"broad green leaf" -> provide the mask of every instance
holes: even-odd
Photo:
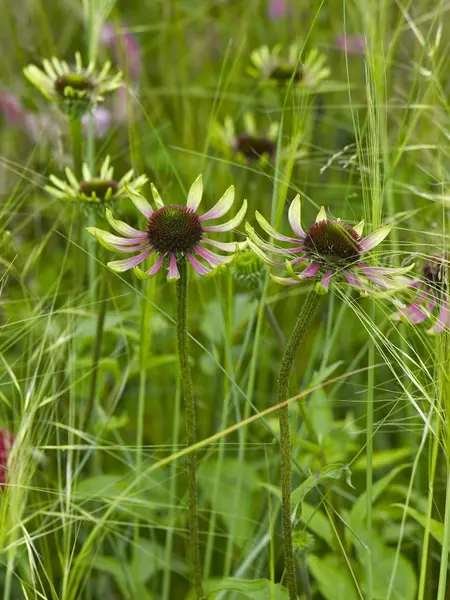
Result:
[[[236,600],[242,600],[246,599],[257,600],[288,600],[288,591],[279,584],[274,583],[266,579],[254,580],[243,580],[232,578],[227,578],[218,583],[214,591],[208,595],[208,600],[215,600],[222,591],[232,591],[237,593],[232,596]]]
[[[323,597],[327,600],[362,600],[362,596],[358,592],[347,566],[338,562],[331,554],[321,558],[314,555],[310,555],[307,560],[308,567],[312,574]]]
[[[323,513],[320,509],[304,501],[302,504],[302,508],[300,517],[300,521],[316,535],[324,540],[331,547],[333,547],[335,537],[328,518]]]
[[[302,502],[306,495],[313,489],[325,480],[328,479],[332,479],[339,480],[344,473],[348,479],[350,472],[347,465],[340,464],[331,464],[326,466],[316,473],[307,478],[303,483],[292,492],[292,504],[295,505]]]
[[[394,565],[396,552],[394,548],[387,547],[381,540],[373,537],[371,546],[372,560],[373,586],[373,596],[374,600],[385,600],[388,594],[389,584]],[[400,555],[397,563],[395,579],[393,583],[390,598],[393,600],[415,600],[416,596],[417,580],[415,571],[410,563],[404,556]],[[365,566],[365,562],[367,558],[367,553],[360,545],[358,555],[362,566]]]
[[[430,534],[439,544],[443,545],[444,533],[444,525],[443,523],[431,518],[429,519],[424,515],[423,515],[416,510],[410,507],[406,507],[404,504],[399,503],[392,505],[406,510],[409,515],[423,527],[425,528],[429,527]]]
[[[373,453],[372,458],[372,465],[373,469],[377,469],[389,467],[398,462],[403,460],[411,455],[411,448],[398,448],[396,449],[391,449]],[[354,471],[359,470],[366,470],[366,456],[365,454],[352,464],[352,468]]]
[[[255,470],[249,462],[242,463],[234,459],[223,459],[220,472],[218,472],[218,463],[213,461],[203,464],[199,472],[199,484],[203,495],[222,522],[226,525],[228,532],[233,532],[235,544],[241,546],[251,538],[258,523],[255,516],[254,505],[255,492],[259,485],[259,481]]]
[[[367,505],[366,492],[363,492],[354,505],[351,511],[349,521],[350,527],[361,539],[365,540],[365,529],[364,520],[366,516]],[[402,470],[406,469],[409,465],[405,464],[395,468],[384,477],[375,483],[372,488],[372,504],[374,504],[390,483]]]
[[[112,576],[120,590],[123,598],[127,600],[134,600],[138,597],[141,600],[154,600],[154,596],[147,590],[145,584],[141,581],[135,581],[133,578],[134,575],[129,564],[124,561],[120,561],[116,558],[104,556],[96,556],[93,561],[94,568]]]
[[[308,406],[308,413],[315,432],[319,440],[321,440],[329,435],[334,426],[333,415],[328,394],[321,388],[316,390],[312,393],[310,402]]]

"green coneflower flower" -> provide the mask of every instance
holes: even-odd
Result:
[[[326,65],[326,57],[315,48],[306,53],[303,61],[301,57],[303,46],[299,41],[289,46],[286,56],[282,55],[283,46],[277,45],[270,50],[267,45],[262,46],[252,52],[250,57],[253,65],[249,70],[250,74],[268,84],[277,86],[292,83],[296,86],[301,86],[307,88],[315,88],[330,75],[330,70]]]
[[[362,238],[364,221],[354,227],[337,219],[329,219],[325,210],[322,206],[315,221],[307,230],[303,230],[301,219],[301,200],[298,194],[291,204],[289,210],[289,222],[294,235],[286,236],[276,231],[260,213],[256,212],[256,218],[262,229],[277,241],[290,243],[292,247],[284,248],[276,246],[261,239],[250,224],[246,223],[246,230],[249,236],[249,245],[264,261],[273,266],[286,266],[290,277],[286,278],[271,276],[276,281],[284,285],[296,285],[312,278],[320,278],[316,287],[317,293],[326,293],[332,281],[343,280],[346,284],[359,289],[366,294],[371,291],[370,282],[382,290],[397,290],[406,284],[402,276],[411,270],[414,265],[402,268],[375,267],[366,263],[364,255],[373,249],[387,237],[391,228],[386,226]],[[280,262],[270,258],[270,254],[289,256],[289,261]],[[294,271],[293,266],[303,264],[306,268],[301,272]]]
[[[61,61],[54,56],[51,60],[43,59],[43,70],[33,65],[28,65],[24,70],[24,76],[49,100],[56,103],[62,112],[70,118],[79,118],[84,114],[91,111],[98,103],[104,100],[103,95],[113,91],[121,86],[122,76],[121,71],[112,76],[108,75],[112,64],[106,61],[100,72],[96,72],[93,60],[84,68],[80,54],[78,51],[75,55],[75,66],[71,67],[65,61]]]
[[[51,195],[59,199],[69,201],[80,201],[88,205],[95,206],[109,204],[113,201],[126,196],[126,186],[129,185],[138,190],[142,188],[148,181],[147,175],[134,176],[134,171],[131,169],[119,180],[114,179],[114,169],[110,164],[110,157],[107,155],[100,169],[99,177],[95,177],[91,172],[87,164],[83,164],[82,169],[83,180],[78,180],[74,173],[70,168],[66,167],[65,172],[67,181],[62,180],[53,175],[50,175],[50,181],[54,184],[45,186],[45,190]]]
[[[233,185],[228,188],[215,206],[202,215],[198,211],[203,193],[203,181],[200,175],[192,185],[189,191],[186,205],[165,204],[154,185],[150,186],[156,209],[155,211],[147,200],[135,190],[127,186],[127,192],[135,206],[147,220],[146,227],[142,232],[121,221],[115,220],[111,212],[107,208],[106,216],[110,225],[121,237],[94,227],[86,228],[107,249],[124,253],[139,253],[131,258],[109,262],[107,267],[116,272],[122,272],[132,269],[140,279],[155,276],[164,264],[168,265],[167,280],[171,282],[180,278],[178,263],[185,264],[186,260],[199,275],[207,275],[231,261],[236,250],[245,246],[246,242],[220,242],[210,238],[210,233],[219,232],[228,232],[239,226],[245,215],[247,204],[245,199],[235,217],[225,223],[210,226],[209,221],[223,217],[229,210],[234,202],[235,193]],[[148,270],[143,271],[136,267],[150,256],[155,257],[157,261]],[[205,244],[231,254],[231,256],[222,256],[206,248]],[[205,262],[208,266],[202,263],[199,259]]]
[[[243,116],[240,128],[230,116],[226,117],[223,124],[214,122],[211,140],[214,147],[231,159],[235,159],[246,164],[255,163],[262,164],[275,161],[275,157],[277,149],[277,140],[280,126],[278,122],[273,122],[266,128],[260,127],[253,113],[246,112]],[[294,139],[290,147],[280,147],[280,158],[292,158],[293,154],[295,159],[305,156],[305,152],[296,148]]]

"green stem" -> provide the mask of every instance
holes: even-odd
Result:
[[[89,395],[89,400],[84,422],[83,429],[88,426],[92,419],[94,406],[97,393],[98,376],[100,363],[104,329],[107,311],[107,306],[108,302],[107,297],[107,274],[105,270],[103,270],[100,277],[99,299],[100,303],[97,319],[95,341],[93,351],[92,366]]]
[[[177,333],[179,361],[184,395],[186,426],[186,441],[188,447],[196,443],[196,426],[195,403],[191,371],[188,353],[186,324],[187,318],[188,281],[187,267],[185,260],[179,260],[178,265],[180,276],[177,282]],[[188,521],[189,525],[189,549],[194,587],[197,600],[204,598],[199,549],[199,538],[197,504],[196,461],[196,454],[194,450],[187,454],[188,493],[189,509]]]
[[[373,448],[374,399],[374,389],[375,381],[374,377],[375,361],[375,347],[372,341],[369,346],[368,365],[367,412],[366,415],[366,514],[366,544],[367,548],[366,569],[366,600],[372,600],[373,596],[373,580],[372,557],[372,520],[373,516],[372,509],[373,466],[372,462]],[[374,321],[374,306],[372,306],[372,321]]]
[[[291,504],[292,478],[291,466],[292,455],[288,405],[279,410],[281,481],[282,505],[281,509],[282,515],[283,541],[286,581],[290,600],[297,600],[297,593],[296,572],[292,541]],[[306,298],[296,322],[281,361],[277,385],[277,405],[287,400],[289,396],[289,379],[296,353],[314,317],[321,297],[313,289]]]
[[[82,166],[83,144],[83,137],[82,124],[81,119],[74,118],[69,120],[71,141],[72,145],[72,149],[73,165],[75,175],[79,180],[82,176]]]

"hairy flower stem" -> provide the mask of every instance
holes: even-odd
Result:
[[[188,354],[186,324],[187,318],[188,276],[186,263],[184,259],[178,261],[180,277],[177,282],[177,329],[178,351],[184,398],[186,426],[186,441],[188,447],[196,443],[196,420],[192,378]],[[197,600],[204,598],[199,549],[199,539],[197,505],[196,458],[195,450],[187,453],[188,496],[189,506],[188,524],[189,534],[189,549],[194,587]]]
[[[289,600],[297,600],[296,570],[295,566],[292,539],[291,506],[292,476],[291,467],[292,455],[288,405],[279,410],[281,481],[282,505],[281,509],[286,583],[289,593]],[[313,289],[305,300],[283,355],[280,366],[277,385],[277,405],[287,400],[289,396],[289,379],[296,353],[313,319],[320,301],[320,297]]]
[[[83,147],[83,136],[82,123],[79,118],[73,118],[69,120],[71,141],[72,145],[72,152],[74,172],[76,177],[81,178],[82,177]]]

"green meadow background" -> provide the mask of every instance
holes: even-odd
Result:
[[[235,208],[248,199],[247,219],[254,227],[256,209],[287,235],[287,206],[298,192],[302,193],[304,226],[312,223],[323,204],[332,216],[354,224],[365,218],[367,232],[389,223],[393,231],[373,255],[382,265],[401,266],[415,262],[413,277],[420,278],[425,259],[449,249],[449,3],[444,0],[287,0],[287,14],[274,20],[263,0],[109,0],[4,0],[0,18],[1,91],[13,94],[42,123],[36,135],[4,110],[0,118],[0,426],[16,436],[0,504],[0,597],[4,600],[194,600],[189,574],[183,401],[176,348],[176,291],[163,274],[143,283],[130,273],[110,274],[104,263],[121,257],[102,250],[84,230],[89,225],[110,229],[102,213],[87,213],[77,204],[53,199],[44,189],[52,173],[61,178],[72,159],[68,123],[21,74],[24,66],[52,56],[71,61],[76,50],[100,64],[109,59],[124,70],[129,90],[127,100],[116,93],[105,99],[114,119],[106,135],[88,144],[98,168],[108,153],[119,178],[132,167],[155,183],[166,203],[183,204],[190,185],[201,172],[206,186],[202,209],[209,209],[232,183],[236,188]],[[363,298],[342,286],[326,295],[295,361],[290,410],[294,458],[295,548],[301,600],[445,600],[450,539],[449,385],[448,330],[435,337],[425,334],[431,322],[418,326],[392,321],[396,297]],[[283,347],[264,307],[268,304],[284,337],[289,336],[309,285],[283,288],[268,279],[261,298],[241,284],[229,270],[213,278],[198,278],[191,269],[188,315],[189,347],[197,405],[199,523],[202,565],[207,599],[288,600],[283,578],[277,411],[260,412],[275,406],[276,378]],[[292,86],[267,89],[248,73],[251,51],[262,45],[287,47],[296,40],[325,54],[331,75],[316,89]],[[265,164],[245,162],[214,144],[214,124],[229,115],[240,132],[244,113],[253,111],[261,132],[279,122],[279,148],[298,142],[301,158],[289,153]],[[129,29],[140,47],[141,70],[138,80],[130,81],[125,46],[116,54],[99,39],[104,20]],[[93,415],[89,417],[97,316],[107,303]],[[126,198],[114,205],[114,215],[139,228],[145,223]],[[352,53],[338,47],[337,37],[365,35],[365,53]],[[242,227],[228,240],[245,238]]]

